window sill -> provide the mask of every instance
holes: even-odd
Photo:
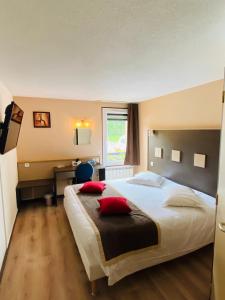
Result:
[[[105,165],[105,168],[118,168],[118,167],[122,168],[133,167],[133,165],[126,165],[120,164],[122,165],[118,164],[116,165]]]

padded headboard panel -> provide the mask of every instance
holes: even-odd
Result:
[[[218,175],[219,154],[220,140],[220,130],[150,130],[148,137],[148,169],[178,183],[185,185],[213,196],[216,195]],[[202,154],[206,154],[206,164],[205,168],[202,168],[194,166],[194,153]],[[181,162],[175,162],[171,160],[171,154],[172,150],[181,150]],[[159,147],[162,148],[162,158],[155,157],[155,147]]]

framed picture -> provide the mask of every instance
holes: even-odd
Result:
[[[34,127],[37,128],[51,128],[51,125],[50,112],[33,112],[33,119]]]

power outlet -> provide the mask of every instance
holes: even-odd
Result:
[[[25,168],[29,168],[30,167],[30,163],[25,163],[24,166]]]
[[[151,160],[150,164],[153,168],[154,165],[154,162],[152,161]]]

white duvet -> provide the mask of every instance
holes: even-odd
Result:
[[[215,218],[215,199],[203,193],[195,191],[202,199],[204,203],[204,208],[178,207],[163,207],[163,201],[165,194],[164,188],[169,185],[178,185],[170,180],[166,180],[160,188],[127,183],[125,179],[107,181],[106,183],[112,186],[121,194],[132,202],[159,224],[161,235],[159,247],[150,249],[146,252],[132,255],[110,266],[103,266],[100,259],[98,247],[93,229],[87,218],[82,211],[76,195],[79,186],[69,186],[65,188],[65,195],[64,204],[70,223],[72,229],[80,251],[89,279],[93,280],[104,276],[108,276],[108,284],[111,285],[126,276],[137,271],[160,263],[186,254],[213,242]],[[95,268],[97,264],[100,268]]]

